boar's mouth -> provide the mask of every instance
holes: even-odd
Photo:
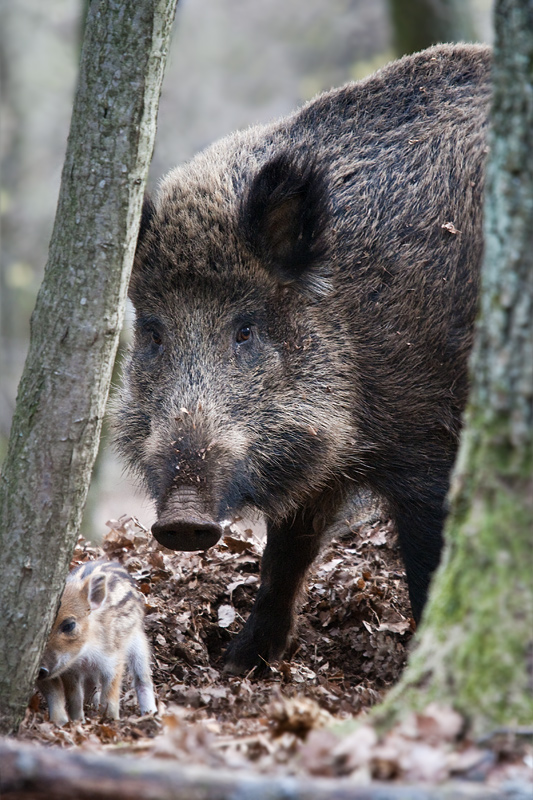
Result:
[[[183,551],[196,551],[208,549],[218,542],[223,532],[223,527],[213,521],[208,521],[196,518],[187,518],[176,520],[158,520],[152,527],[152,533],[158,542],[169,549]]]

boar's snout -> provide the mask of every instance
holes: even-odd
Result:
[[[216,544],[222,535],[223,529],[207,508],[205,498],[201,498],[198,492],[194,487],[182,486],[173,489],[163,501],[159,509],[158,519],[152,527],[152,532],[157,541],[164,546],[172,550],[189,551],[205,550]]]
[[[206,550],[217,543],[223,532],[223,527],[213,521],[209,521],[192,517],[171,520],[165,519],[158,520],[152,527],[152,533],[158,542],[169,549],[183,551],[193,551]]]

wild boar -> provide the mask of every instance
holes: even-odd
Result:
[[[47,701],[50,720],[62,726],[70,720],[84,720],[84,701],[91,699],[100,712],[113,719],[119,719],[119,702],[124,671],[127,664],[132,676],[142,714],[156,711],[156,706],[150,668],[150,652],[143,625],[144,613],[144,602],[131,577],[119,563],[100,560],[84,564],[72,571],[68,577],[54,624],[42,658],[37,685]]]
[[[367,79],[321,95],[287,118],[230,135],[166,176],[155,195],[145,202],[130,290],[137,317],[117,423],[118,446],[156,500],[158,518],[151,531],[161,544],[176,550],[201,550],[216,544],[227,520],[247,505],[260,510],[267,518],[267,542],[262,564],[262,584],[248,621],[227,652],[227,670],[240,672],[280,656],[288,642],[298,593],[326,532],[346,500],[363,487],[383,499],[395,521],[405,564],[414,617],[420,619],[431,575],[439,562],[446,497],[467,394],[467,360],[471,349],[482,253],[482,203],[489,103],[491,51],[484,46],[442,45],[394,62]]]

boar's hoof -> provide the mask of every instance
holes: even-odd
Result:
[[[222,535],[223,530],[221,526],[214,522],[208,522],[200,520],[191,519],[172,522],[156,522],[152,527],[152,533],[158,542],[169,549],[183,551],[199,551],[206,550],[216,544]]]
[[[260,663],[252,664],[244,662],[237,662],[229,661],[225,663],[223,670],[223,674],[233,676],[238,676],[247,675],[253,671],[253,678],[264,678],[269,676],[272,672],[270,665],[265,660],[261,660]]]
[[[237,637],[229,644],[224,657],[225,664],[223,673],[236,676],[246,674],[254,669],[254,677],[266,677],[271,671],[269,662],[277,658],[276,653],[281,655],[284,649],[284,642],[277,645],[267,641],[260,635],[254,635],[253,625],[254,619],[253,610],[247,622],[251,622],[250,628],[245,627]],[[272,652],[272,656],[267,655]]]

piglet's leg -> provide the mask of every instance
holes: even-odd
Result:
[[[253,608],[243,629],[226,651],[226,664],[225,671],[231,674],[241,674],[259,665],[265,667],[270,661],[281,657],[287,645],[293,623],[295,602],[308,568],[318,554],[325,525],[322,518],[300,512],[292,520],[280,525],[268,524],[267,542],[262,561],[261,572],[261,585]]]
[[[65,691],[68,713],[70,719],[84,721],[84,686],[82,674],[71,672],[67,672],[62,677]]]
[[[60,677],[45,679],[37,681],[37,686],[44,696],[48,707],[50,721],[57,725],[62,726],[68,723],[69,719],[66,708],[66,701],[63,683]]]
[[[106,673],[102,674],[102,681],[100,701],[100,713],[112,719],[119,719],[119,709],[120,695],[124,671],[124,662],[118,662],[113,672]]]
[[[85,703],[90,703],[93,709],[98,709],[100,702],[100,694],[99,675],[98,678],[92,675],[90,676],[85,676],[84,689]]]
[[[141,713],[142,714],[157,712],[157,707],[153,687],[150,666],[150,653],[147,640],[144,631],[138,631],[132,639],[128,651],[128,664],[133,677],[134,685]]]

